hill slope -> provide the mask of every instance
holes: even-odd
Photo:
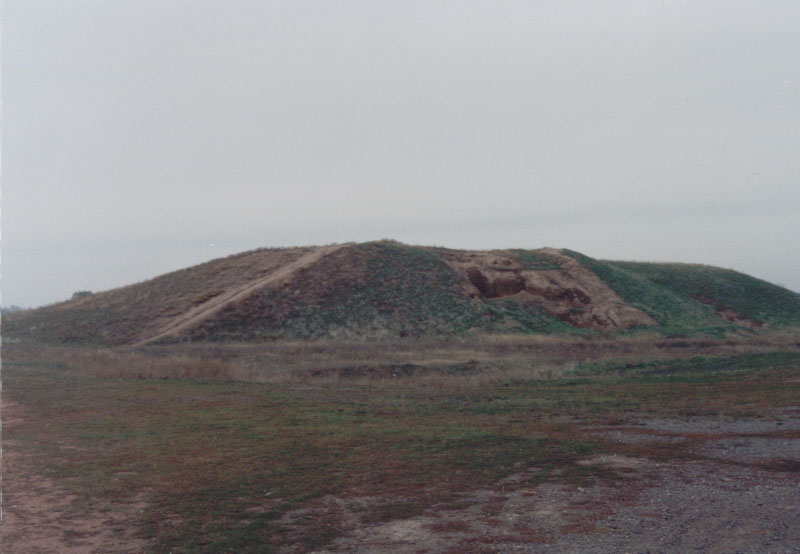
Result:
[[[590,333],[654,328],[665,333],[723,333],[731,330],[800,325],[800,295],[740,273],[705,266],[598,261],[573,251],[545,248],[538,250],[466,251],[405,245],[391,241],[317,247],[257,250],[215,260],[137,284],[3,317],[4,337],[55,342],[140,345],[168,341],[255,341],[288,338],[337,338],[448,335],[470,332],[536,333]]]

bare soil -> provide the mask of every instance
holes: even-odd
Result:
[[[695,459],[665,462],[617,453],[599,454],[580,461],[579,466],[607,469],[607,475],[584,484],[532,481],[537,468],[527,468],[487,489],[466,493],[459,499],[432,508],[418,516],[366,525],[359,519],[365,505],[397,500],[355,496],[322,499],[342,520],[349,532],[317,554],[337,552],[457,553],[514,552],[537,553],[764,553],[785,554],[800,553],[800,412],[786,409],[779,417],[738,419],[708,417],[667,419],[639,417],[622,426],[593,427],[593,432],[604,438],[613,437],[622,453],[628,445],[691,441]],[[60,552],[111,553],[147,551],[147,543],[136,535],[135,517],[147,504],[141,497],[116,506],[97,504],[88,509],[49,479],[35,473],[31,462],[15,442],[5,441],[3,451],[3,506],[2,537],[4,552],[45,553]],[[16,404],[6,403],[3,412],[5,426],[13,426],[23,415]],[[295,514],[287,514],[287,524]]]
[[[89,507],[76,496],[68,493],[54,481],[37,473],[34,457],[14,441],[4,439],[2,446],[2,516],[0,520],[0,552],[26,554],[47,554],[62,553],[87,554],[110,553],[129,554],[147,551],[147,542],[137,535],[136,518],[147,505],[143,498],[137,497],[112,505],[106,502],[94,502]],[[25,416],[19,405],[4,398],[2,407],[3,427],[8,428],[22,421]]]
[[[495,251],[485,252],[455,252],[448,261],[449,265],[463,276],[462,287],[465,294],[474,298],[514,298],[520,301],[536,305],[553,315],[577,327],[604,329],[626,329],[631,327],[658,325],[654,319],[642,311],[626,304],[621,297],[596,275],[578,262],[557,249],[543,248],[535,253],[555,262],[560,269],[526,269],[516,257]]]
[[[590,457],[578,463],[584,466],[601,466],[612,472],[608,479],[598,479],[588,485],[546,483],[530,486],[531,469],[498,483],[493,489],[465,494],[456,508],[441,505],[420,516],[368,526],[354,526],[350,534],[317,554],[336,552],[362,553],[379,552],[416,553],[520,552],[531,553],[749,553],[800,554],[800,417],[791,416],[779,419],[730,420],[723,418],[698,418],[667,420],[642,418],[635,426],[616,429],[596,428],[598,435],[616,434],[620,444],[696,440],[693,449],[701,459],[661,462],[646,458],[612,454]],[[344,512],[357,510],[360,499],[327,499],[345,506]]]

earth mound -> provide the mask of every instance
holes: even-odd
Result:
[[[669,335],[704,334],[721,335],[800,325],[800,295],[741,273],[706,266],[602,261],[565,249],[471,251],[405,245],[392,240],[313,247],[256,250],[215,260],[129,286],[80,297],[37,309],[4,314],[3,333],[5,340],[141,346],[157,342],[192,341],[214,342],[313,339],[341,340],[463,335],[473,333],[584,334],[652,330]]]

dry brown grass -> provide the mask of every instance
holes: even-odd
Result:
[[[308,252],[309,248],[289,248],[285,249],[261,249],[234,255],[156,277],[150,280],[72,300],[4,316],[4,335],[12,335],[20,338],[60,342],[95,342],[107,345],[132,343],[153,336],[168,322],[215,298],[225,291],[239,288],[292,263]]]
[[[149,379],[191,379],[220,381],[235,380],[243,380],[244,376],[235,365],[225,360],[201,355],[192,355],[188,353],[177,353],[154,356],[147,353],[107,349],[53,347],[36,350],[34,359],[46,360],[60,364],[68,373],[78,376],[88,376],[104,378]]]
[[[249,344],[180,344],[129,348],[51,347],[14,345],[15,349],[28,351],[25,356],[61,365],[72,374],[108,378],[227,380],[269,383],[290,383],[326,385],[363,384],[452,388],[469,388],[573,376],[581,363],[592,361],[642,361],[699,356],[724,356],[800,349],[800,329],[785,329],[781,331],[721,339],[667,339],[655,334],[621,338],[568,339],[548,336],[487,335],[441,341],[431,340],[390,340],[375,342],[342,342],[320,341]]]

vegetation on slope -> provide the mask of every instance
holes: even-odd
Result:
[[[615,266],[642,277],[655,284],[684,297],[688,297],[711,306],[717,310],[731,309],[745,317],[758,322],[769,322],[776,325],[793,325],[800,324],[800,295],[789,290],[753,277],[731,270],[701,265],[669,263],[612,262]]]
[[[587,286],[559,264],[558,256],[523,250],[472,252],[404,245],[392,240],[318,248],[258,250],[216,260],[130,286],[93,294],[39,309],[4,315],[4,334],[8,337],[49,342],[118,345],[160,341],[256,341],[280,339],[413,337],[461,335],[472,332],[539,334],[593,334],[606,327],[583,316],[597,301],[576,287]],[[652,317],[664,334],[710,334],[718,336],[737,330],[800,325],[800,295],[736,272],[705,266],[602,261],[565,249],[565,253],[598,277],[597,285],[609,288],[621,298],[611,302],[614,306],[626,304]],[[483,262],[488,275],[514,286],[521,279],[519,271],[535,272],[540,284],[536,290],[515,294],[519,287],[493,295],[477,293],[466,275]],[[509,264],[501,267],[490,258]]]
[[[692,298],[690,293],[669,286],[669,278],[664,278],[659,280],[651,279],[647,272],[641,270],[641,266],[653,266],[658,264],[600,261],[570,250],[563,251],[580,262],[596,274],[629,304],[645,312],[658,321],[662,332],[669,333],[684,333],[707,332],[718,334],[732,328],[732,324],[718,315],[715,307]],[[749,290],[739,290],[738,294],[744,295],[751,294]]]
[[[196,329],[190,335],[192,340],[257,340],[277,338],[301,338],[408,337],[458,335],[474,330],[532,333],[563,333],[577,330],[537,307],[511,299],[474,300],[466,296],[460,288],[461,277],[446,264],[442,249],[409,246],[391,241],[379,241],[341,249],[298,274],[295,280],[283,287],[263,291],[244,306],[230,306],[215,319]],[[531,263],[555,265],[532,254],[525,260]]]
[[[162,275],[147,281],[27,311],[3,315],[3,335],[47,342],[93,344],[129,344],[155,333],[163,322],[182,315],[233,286],[253,280],[302,256],[308,250],[304,248],[286,249],[261,249],[217,259],[195,266]]]
[[[249,340],[286,337],[299,338],[374,336],[413,336],[457,333],[474,327],[481,314],[472,302],[458,292],[456,277],[441,259],[427,249],[410,247],[387,241],[382,241],[341,249],[298,274],[292,282],[280,288],[264,290],[249,301],[249,306],[231,306],[213,320],[193,331],[192,339],[208,339],[219,336]]]

